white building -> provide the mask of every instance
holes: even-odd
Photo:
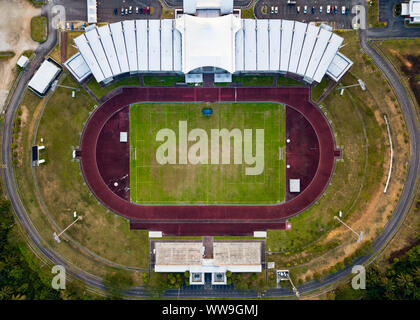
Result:
[[[24,68],[28,65],[29,61],[29,59],[25,56],[23,55],[18,59],[17,64],[19,67]]]
[[[166,73],[170,72],[187,75],[186,80],[196,81],[202,78],[203,73],[216,73],[218,81],[229,81],[232,74],[249,73],[289,73],[294,74],[309,83],[320,82],[326,74],[337,82],[352,65],[351,61],[337,51],[344,40],[324,26],[317,26],[290,20],[272,19],[257,20],[251,19],[242,19],[232,13],[233,0],[210,1],[206,0],[185,0],[184,5],[184,14],[180,14],[176,19],[154,20],[135,20],[119,22],[100,27],[94,27],[74,40],[87,67],[91,71],[97,82],[106,84],[121,74],[150,73]]]
[[[154,241],[154,272],[173,272],[182,273],[186,271],[190,271],[190,284],[195,285],[204,284],[205,274],[211,274],[212,284],[217,284],[221,285],[226,284],[226,271],[236,272],[262,272],[262,263],[261,259],[262,253],[262,241],[249,241],[233,242],[215,241],[211,249],[212,253],[212,257],[205,257],[203,243],[198,241]]]
[[[32,78],[28,83],[28,87],[38,95],[43,96],[46,94],[52,83],[58,76],[61,72],[61,69],[55,64],[50,61],[45,60],[41,65]]]
[[[409,23],[420,23],[420,0],[410,0],[410,2],[408,3],[403,3],[401,4],[402,8],[401,15],[403,16],[407,16],[409,20]]]

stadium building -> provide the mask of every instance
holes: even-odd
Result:
[[[332,32],[330,27],[325,25],[317,26],[290,20],[272,19],[257,20],[251,19],[242,19],[233,10],[233,0],[208,1],[204,0],[184,0],[183,11],[177,14],[175,19],[153,20],[128,20],[99,27],[92,25],[87,28],[84,34],[73,40],[80,51],[64,64],[79,82],[92,73],[97,82],[104,85],[120,77],[140,73],[145,74],[164,73],[185,74],[186,82],[202,82],[204,73],[214,74],[214,82],[230,82],[233,74],[281,73],[304,80],[308,83],[319,83],[325,75],[337,82],[349,69],[353,63],[338,51],[344,39]]]

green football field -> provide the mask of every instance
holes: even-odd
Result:
[[[285,201],[285,107],[278,103],[258,103],[141,103],[130,106],[130,189],[131,201],[141,204],[272,204]],[[183,140],[179,130],[180,121],[187,124],[187,133],[196,128],[203,129],[208,136],[208,148],[203,149],[208,151],[208,164],[191,164],[188,157],[187,164],[181,164],[179,147]],[[222,164],[222,155],[218,164],[212,163],[211,155],[222,153],[222,138],[218,150],[211,148],[211,129],[225,129],[230,130],[238,128],[242,135],[242,146],[238,141],[237,145],[242,151],[242,155],[234,145],[234,139],[230,138],[230,164]],[[264,129],[263,159],[258,153],[258,162],[265,164],[261,174],[252,175],[246,174],[246,168],[252,168],[257,164],[245,160],[245,140],[252,141],[252,156],[257,155],[256,129]],[[171,144],[165,155],[176,152],[176,163],[162,164],[158,162],[157,150],[165,143],[169,143],[168,136],[162,141],[157,141],[157,133],[164,128],[172,129],[176,136],[176,144]],[[234,149],[244,161],[240,164],[234,164]],[[212,116],[203,116],[202,108],[213,108]],[[252,129],[252,139],[246,139],[245,129]],[[200,139],[185,142],[189,149]]]

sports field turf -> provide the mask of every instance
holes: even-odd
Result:
[[[285,201],[285,106],[275,103],[141,103],[130,106],[130,191],[131,201],[142,204],[272,204]],[[230,139],[230,164],[211,164],[211,129],[224,129],[231,130],[236,128],[240,130],[244,141],[244,129],[252,129],[253,155],[256,156],[256,129],[264,129],[264,169],[260,175],[245,175],[246,168],[252,168],[256,164],[233,164],[234,138]],[[179,121],[187,121],[188,133],[195,128],[204,129],[208,136],[208,164],[179,164]],[[156,150],[167,141],[155,141],[158,131],[165,128],[172,129],[176,135],[177,163],[161,165],[156,158]],[[204,108],[213,108],[213,114],[209,117],[203,116],[201,110]],[[197,142],[189,141],[188,148]],[[220,139],[220,152],[222,148],[222,139]],[[244,146],[241,153],[244,160]]]

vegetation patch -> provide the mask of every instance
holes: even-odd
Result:
[[[106,94],[119,87],[128,86],[140,86],[140,81],[138,76],[133,76],[135,77],[125,78],[117,81],[111,84],[104,87],[101,87],[98,83],[94,77],[93,77],[87,82],[87,86],[93,93],[97,98],[100,98],[106,95]]]
[[[284,201],[285,193],[285,161],[279,159],[279,149],[285,147],[285,106],[275,103],[174,103],[170,104],[154,103],[143,103],[130,106],[130,194],[132,201],[144,204],[276,204]],[[234,144],[239,143],[231,139],[229,164],[213,164],[211,158],[210,131],[214,129],[239,130],[242,136],[245,129],[252,129],[252,149],[256,150],[256,129],[264,129],[264,149],[261,162],[250,165],[243,163],[234,165]],[[179,158],[179,121],[186,121],[188,133],[195,128],[202,128],[207,134],[207,141],[204,148],[207,148],[207,164],[179,164],[161,164],[157,162],[157,151],[164,142],[157,140],[157,134],[162,129],[172,129],[177,138],[169,148],[175,150],[176,157]],[[210,106],[213,110],[213,115],[209,117],[203,116],[201,110]],[[245,174],[249,169],[257,167],[263,169],[259,174]],[[197,142],[189,141],[188,146],[190,151]],[[241,162],[244,154],[241,140]],[[217,155],[221,157],[218,149]]]
[[[15,56],[15,53],[12,51],[0,51],[0,60],[6,60],[11,58]]]
[[[253,75],[233,75],[232,78],[232,82],[242,84],[242,86],[272,86],[273,84],[274,78],[273,76]]]
[[[80,170],[80,164],[76,161],[72,161],[72,149],[80,144],[80,134],[86,121],[96,102],[83,90],[77,92],[76,97],[72,98],[72,90],[58,87],[45,105],[46,99],[40,99],[28,90],[21,105],[22,116],[21,142],[16,150],[19,160],[15,165],[16,182],[25,207],[30,214],[33,222],[48,245],[61,254],[71,263],[96,275],[105,275],[106,267],[125,266],[136,268],[131,272],[136,281],[141,282],[137,274],[143,272],[148,264],[148,242],[147,231],[130,231],[128,221],[110,212],[97,201],[86,185]],[[73,221],[73,210],[84,218],[67,231],[64,237],[68,236],[73,242],[65,239],[58,245],[52,238],[52,232],[62,230]],[[30,152],[33,141],[37,144],[46,146],[39,156],[47,162],[32,170]],[[67,73],[61,84],[82,89]],[[39,127],[36,131],[38,119],[40,119]],[[37,137],[33,137],[33,132],[37,132]]]
[[[311,93],[312,101],[316,102],[324,93],[327,89],[331,82],[331,80],[327,77],[325,75],[321,82],[317,84],[311,88]]]
[[[179,76],[143,76],[143,81],[145,86],[173,86],[177,83],[184,83],[185,81],[185,76],[181,75]]]
[[[47,18],[42,16],[36,16],[31,19],[31,39],[37,42],[44,42],[47,38]]]

